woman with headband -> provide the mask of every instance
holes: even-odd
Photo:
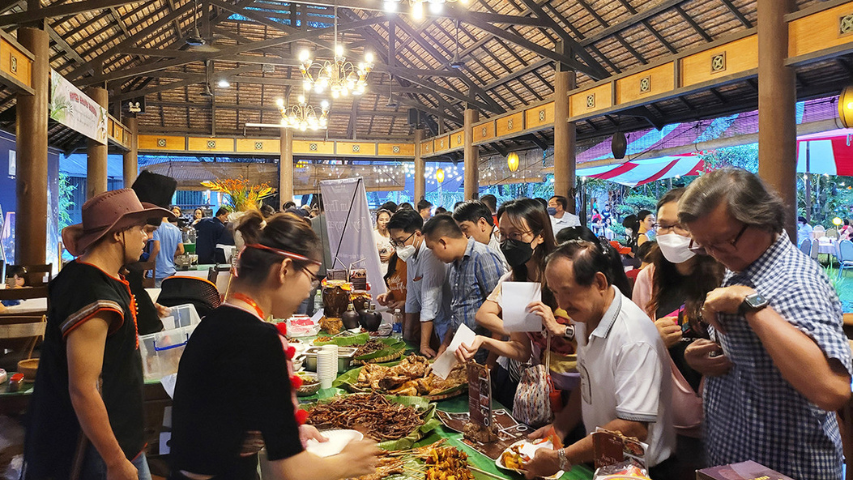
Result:
[[[273,215],[264,223],[259,213],[250,213],[243,217],[237,227],[247,242],[238,259],[237,275],[223,304],[203,319],[190,338],[181,359],[173,402],[173,422],[171,446],[172,478],[197,480],[220,479],[257,479],[258,453],[264,446],[276,479],[332,479],[354,477],[372,473],[379,450],[373,441],[352,441],[337,455],[322,459],[304,450],[304,442],[309,438],[325,440],[314,428],[303,424],[308,414],[298,408],[295,393],[301,382],[294,374],[291,361],[294,352],[281,331],[266,321],[271,318],[289,318],[317,283],[316,273],[320,265],[320,242],[305,222],[288,213]]]

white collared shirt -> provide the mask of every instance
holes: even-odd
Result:
[[[667,351],[654,324],[644,312],[613,286],[615,294],[614,299],[598,325],[587,340],[586,323],[576,323],[576,338],[578,342],[578,370],[581,375],[582,411],[583,421],[588,433],[616,419],[641,422],[648,422],[648,435],[645,441],[649,446],[646,453],[647,466],[654,467],[675,453],[675,437],[671,409],[671,374]]]
[[[581,224],[578,216],[565,211],[561,218],[557,218],[553,216],[550,216],[550,220],[551,220],[553,233],[556,237],[557,233],[564,228],[576,226],[580,226]]]

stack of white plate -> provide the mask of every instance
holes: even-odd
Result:
[[[332,383],[337,376],[338,359],[337,358],[338,349],[337,345],[324,345],[321,350],[317,352],[317,372],[321,385],[321,389],[332,388]]]

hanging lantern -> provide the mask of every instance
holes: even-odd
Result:
[[[839,97],[839,117],[842,124],[845,128],[849,128],[853,127],[853,85],[844,88]]]
[[[627,139],[624,133],[618,131],[614,133],[611,142],[611,147],[613,155],[615,159],[624,159],[627,149]]]
[[[511,152],[507,157],[507,164],[510,171],[513,172],[517,171],[519,164],[519,155],[515,152]]]
[[[843,222],[841,218],[838,217],[834,217],[832,221],[833,225],[837,226],[841,226],[841,225]]]
[[[438,183],[443,183],[445,176],[443,169],[439,168],[438,168],[435,173],[435,178]]]

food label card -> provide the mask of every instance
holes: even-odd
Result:
[[[627,461],[641,468],[646,469],[645,451],[649,446],[632,437],[625,437],[621,433],[609,431],[598,427],[592,435],[595,464],[596,469],[606,466],[618,464]]]
[[[489,428],[493,425],[493,420],[491,404],[492,404],[492,397],[490,377],[490,373],[489,368],[470,361],[467,365],[470,421],[478,425]]]

